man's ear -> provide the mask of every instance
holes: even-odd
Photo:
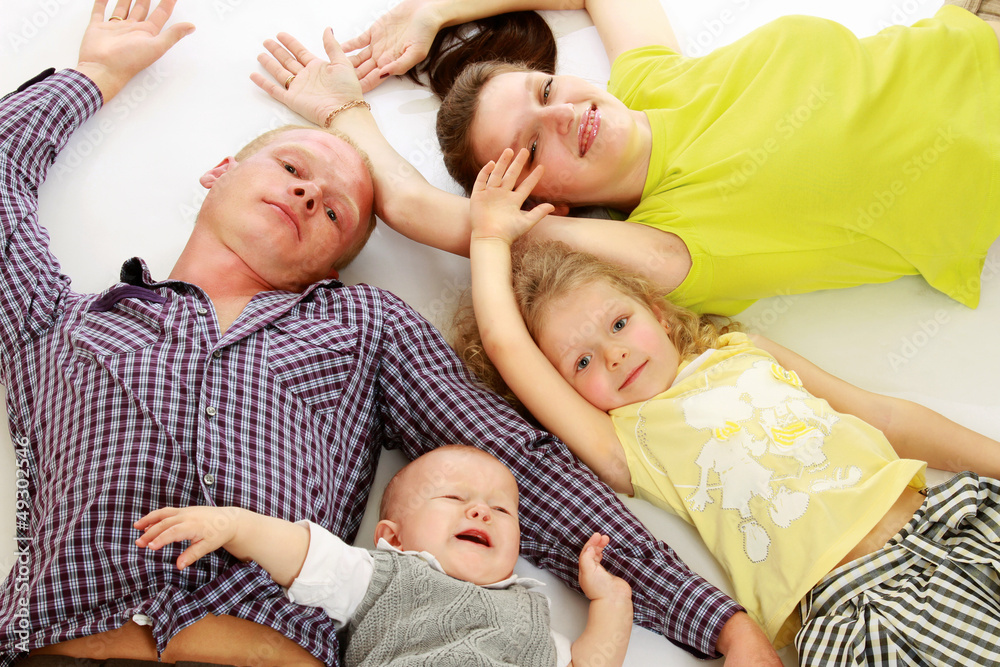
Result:
[[[399,537],[400,526],[394,521],[383,519],[376,526],[374,534],[374,541],[376,545],[380,539],[385,539],[391,545],[397,548],[401,548],[401,543]]]
[[[234,167],[237,163],[234,157],[230,156],[225,158],[215,167],[204,174],[200,179],[200,183],[205,189],[210,189],[220,177]]]

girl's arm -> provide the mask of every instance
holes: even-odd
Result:
[[[763,337],[751,336],[755,344],[769,353],[783,366],[796,372],[809,392],[826,400],[835,410],[855,415],[882,431],[901,457],[926,461],[931,467],[952,472],[970,471],[996,478],[1000,473],[1000,443],[952,421],[930,409],[910,401],[866,391],[828,373],[799,355]]]
[[[308,552],[310,536],[308,527],[234,507],[218,507],[198,506],[183,508],[162,508],[146,515],[134,523],[134,527],[145,532],[135,543],[139,546],[156,550],[172,542],[190,540],[192,544],[177,558],[177,568],[183,569],[205,555],[221,547],[240,560],[254,560],[269,573],[276,583],[286,588],[290,587],[300,571]]]
[[[506,149],[496,164],[489,162],[478,175],[471,199],[473,226],[471,254],[473,304],[484,348],[510,388],[543,426],[564,441],[573,453],[617,492],[631,493],[632,489],[623,451],[609,416],[583,399],[562,377],[538,348],[525,326],[511,286],[511,243],[551,208],[549,204],[539,205],[529,212],[521,212],[520,207],[541,175],[541,169],[536,169],[515,189],[516,180],[529,154],[524,148],[513,161],[513,151]]]
[[[405,0],[376,21],[365,33],[344,43],[345,51],[362,50],[351,57],[366,92],[372,89],[388,76],[404,74],[425,58],[436,35],[443,28],[509,12],[527,10],[559,10],[586,9],[597,29],[610,62],[627,50],[648,45],[664,45],[679,51],[676,38],[659,0],[488,0]]]

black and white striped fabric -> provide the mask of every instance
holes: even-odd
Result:
[[[825,577],[801,603],[803,626],[796,638],[800,665],[894,665],[1000,665],[1000,481],[965,472],[928,491],[927,499],[909,524],[880,551],[838,568]]]

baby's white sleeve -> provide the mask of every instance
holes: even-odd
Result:
[[[368,550],[349,545],[325,529],[309,521],[301,521],[297,524],[307,526],[310,532],[310,541],[306,558],[299,574],[286,591],[289,600],[298,604],[323,608],[334,621],[339,629],[347,623],[364,598],[371,581],[374,569],[373,559]]]
[[[570,664],[572,660],[571,645],[569,638],[559,633],[554,630],[550,630],[556,648],[557,664],[558,667],[565,667]]]

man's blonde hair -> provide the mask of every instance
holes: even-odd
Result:
[[[239,150],[234,157],[237,163],[247,159],[278,139],[281,135],[291,131],[304,130],[326,132],[345,142],[357,152],[366,168],[374,188],[375,180],[375,173],[373,164],[366,152],[349,137],[343,133],[335,130],[323,130],[315,126],[289,124],[267,131],[250,141]],[[354,260],[364,247],[370,238],[376,226],[377,219],[375,213],[373,200],[371,213],[367,226],[359,239],[346,250],[337,260],[334,266],[338,271],[346,267]]]

